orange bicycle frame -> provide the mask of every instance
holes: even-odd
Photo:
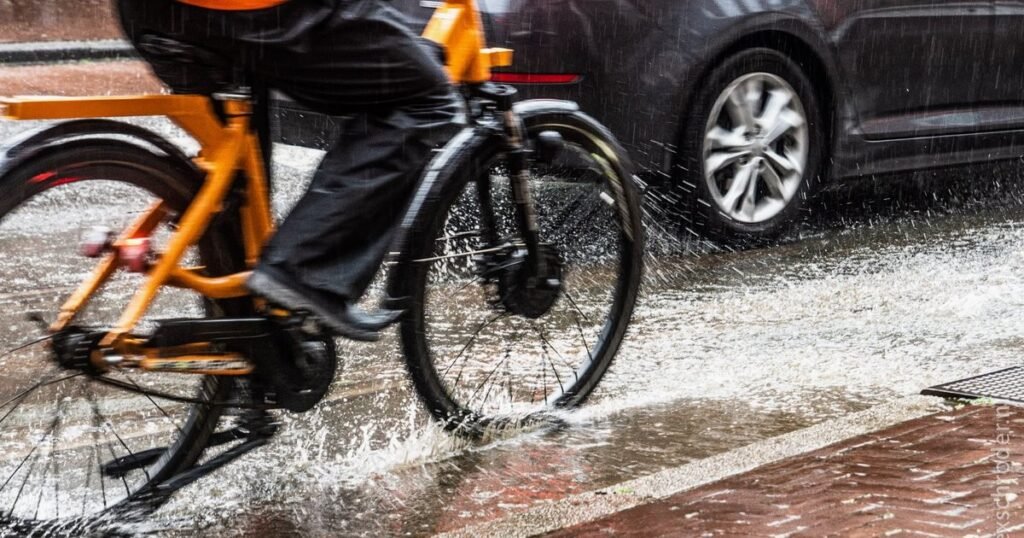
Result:
[[[242,228],[247,266],[254,267],[274,228],[268,201],[268,185],[257,135],[250,128],[251,103],[243,97],[227,97],[223,99],[226,120],[221,120],[214,111],[209,97],[195,95],[142,95],[118,97],[21,97],[0,99],[0,117],[15,120],[41,120],[143,116],[166,116],[199,142],[202,149],[194,161],[207,175],[202,187],[178,221],[177,231],[171,236],[164,250],[148,270],[144,284],[136,292],[117,322],[100,344],[101,348],[131,359],[129,365],[145,369],[157,369],[163,360],[159,350],[145,349],[143,340],[131,334],[164,285],[187,288],[209,298],[220,299],[246,296],[248,272],[213,278],[202,275],[198,269],[180,266],[185,251],[197,242],[221,207],[238,171],[244,172],[246,179],[245,201],[241,210]],[[481,83],[490,79],[490,68],[511,65],[512,50],[486,48],[482,24],[474,0],[448,0],[435,11],[424,32],[424,36],[444,46],[447,52],[447,73],[454,83]],[[65,302],[50,329],[54,333],[67,328],[93,296],[115,272],[119,266],[116,250],[104,257],[91,274]],[[149,235],[166,215],[166,208],[158,201],[115,241],[119,245]],[[202,348],[185,350],[173,360],[202,359]],[[216,371],[221,375],[250,373],[251,367]],[[100,368],[110,367],[102,356],[94,352],[93,361]],[[192,4],[217,4],[220,0],[192,0]],[[208,360],[224,361],[224,355],[209,355]],[[213,373],[194,368],[190,373]]]

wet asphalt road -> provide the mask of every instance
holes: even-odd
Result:
[[[1019,313],[1024,305],[1024,186],[1017,163],[869,182],[821,196],[817,214],[780,246],[732,253],[685,241],[651,223],[647,281],[626,346],[589,404],[565,417],[565,427],[532,432],[483,446],[468,445],[437,430],[421,411],[406,381],[394,334],[374,345],[342,343],[344,369],[326,403],[306,415],[284,416],[284,430],[272,444],[181,493],[144,532],[211,535],[421,535],[457,528],[568,494],[599,488],[826,420],[946,381],[1017,364],[1024,326]],[[304,149],[284,148],[278,152],[276,209],[282,213],[294,199],[319,155]],[[0,123],[0,140],[24,127]]]

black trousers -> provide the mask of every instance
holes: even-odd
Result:
[[[293,0],[275,8],[241,12],[219,12],[188,6],[169,0],[118,0],[124,30],[159,77],[178,92],[211,93],[234,82],[236,72],[249,72],[304,105],[325,114],[347,117],[339,136],[322,161],[308,189],[270,242],[257,269],[291,281],[329,302],[358,299],[367,288],[386,253],[394,230],[433,147],[461,120],[461,105],[443,71],[436,48],[409,30],[402,15],[382,0]],[[183,61],[180,43],[197,47],[184,52],[196,58]]]

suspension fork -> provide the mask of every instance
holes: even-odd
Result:
[[[540,255],[540,240],[533,196],[529,187],[530,173],[528,163],[529,151],[526,146],[526,130],[521,118],[510,107],[503,112],[508,139],[509,150],[507,159],[512,193],[516,209],[516,219],[526,246],[529,260],[534,264],[534,275],[543,275],[546,270],[544,257]]]
[[[480,220],[480,237],[479,248],[488,248],[497,246],[500,240],[496,225],[492,195],[492,186],[489,171],[485,172],[476,179],[478,201],[481,213]]]

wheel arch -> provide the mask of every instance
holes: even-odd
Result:
[[[838,67],[825,40],[804,23],[794,19],[779,19],[773,18],[753,25],[745,24],[738,36],[724,43],[693,71],[695,83],[687,85],[685,94],[677,99],[679,110],[675,135],[676,147],[683,147],[683,138],[692,113],[690,108],[713,71],[727,59],[746,50],[757,48],[767,48],[782,54],[794,62],[808,78],[814,87],[826,139],[823,148],[825,152],[819,176],[827,180],[832,172],[828,168],[839,133],[837,129],[844,123],[843,118],[847,116]],[[680,165],[678,153],[675,162],[669,163],[673,170]]]

